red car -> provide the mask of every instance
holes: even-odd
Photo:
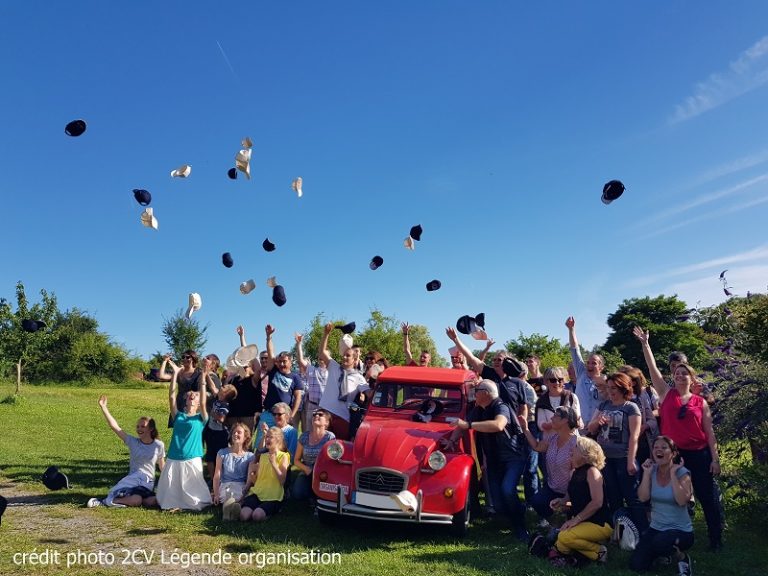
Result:
[[[439,442],[451,434],[455,419],[466,417],[469,391],[475,379],[474,372],[442,368],[404,367],[389,367],[379,375],[368,410],[353,442],[334,440],[323,447],[314,466],[313,490],[317,498],[317,509],[320,520],[326,522],[345,516],[451,526],[454,534],[465,535],[470,519],[470,495],[477,478],[475,460],[472,455],[474,438],[471,431],[465,433],[453,451],[446,451]]]

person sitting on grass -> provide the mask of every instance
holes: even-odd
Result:
[[[327,429],[330,427],[332,417],[330,413],[323,409],[316,409],[312,415],[312,427],[300,435],[295,455],[294,464],[300,471],[294,480],[291,489],[291,496],[297,500],[313,499],[312,491],[313,467],[322,447],[329,441],[335,439],[335,435]]]
[[[608,549],[602,543],[610,538],[612,531],[607,499],[604,492],[604,481],[600,471],[605,465],[605,456],[599,444],[592,439],[579,436],[576,441],[576,447],[573,452],[571,463],[573,469],[565,497],[553,499],[550,505],[555,511],[567,510],[568,519],[562,525],[554,546],[549,555],[550,561],[555,567],[581,566],[590,561],[606,562]]]
[[[687,508],[693,492],[690,472],[685,467],[676,445],[669,437],[661,435],[657,438],[653,445],[650,458],[643,463],[643,477],[637,493],[641,502],[651,502],[651,518],[650,527],[642,535],[639,543],[630,560],[630,567],[634,570],[642,572],[650,569],[655,559],[663,557],[677,560],[680,576],[691,576],[691,558],[684,552],[693,546],[694,538],[693,527]]]
[[[246,487],[247,496],[243,501],[240,513],[240,521],[247,521],[252,520],[258,522],[265,520],[279,511],[284,497],[284,485],[288,476],[290,461],[290,454],[286,451],[283,433],[279,427],[273,425],[265,434],[266,452],[261,454],[251,462]]]
[[[291,410],[288,404],[283,402],[279,402],[272,406],[271,411],[274,421],[274,425],[280,428],[283,434],[285,449],[290,455],[292,463],[293,461],[298,442],[298,433],[295,427],[291,425],[289,419],[291,414]],[[266,448],[265,441],[265,435],[269,427],[266,422],[262,422],[259,426],[260,431],[258,443],[255,447],[254,452],[259,453],[264,452]]]
[[[203,453],[202,432],[208,418],[207,410],[204,400],[204,382],[201,377],[198,381],[198,391],[188,391],[185,396],[184,411],[177,410],[177,378],[179,371],[175,370],[169,390],[169,406],[173,423],[173,432],[168,453],[168,460],[159,479],[157,490],[157,500],[163,510],[201,510],[211,504],[211,495],[203,475],[202,457]]]
[[[165,447],[163,442],[158,439],[158,432],[154,419],[144,416],[140,417],[136,425],[137,437],[130,435],[123,431],[108,409],[106,395],[101,395],[98,401],[100,407],[109,427],[128,447],[130,456],[129,474],[122,478],[109,492],[105,499],[92,498],[88,500],[87,507],[108,506],[122,507],[157,506],[157,500],[153,491],[155,480],[155,469],[156,465],[162,472],[165,461]]]
[[[249,464],[254,460],[254,454],[248,450],[251,440],[251,433],[249,427],[243,423],[236,423],[230,432],[229,446],[218,451],[213,479],[213,503],[217,505],[222,504],[223,520],[238,520],[240,513],[240,503],[246,494],[245,488],[248,477]]]

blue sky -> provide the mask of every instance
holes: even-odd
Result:
[[[286,349],[317,313],[364,322],[372,308],[429,328],[443,354],[450,344],[442,330],[462,315],[485,311],[488,333],[499,342],[536,331],[566,340],[565,318],[573,314],[584,345],[602,344],[608,331],[605,319],[624,298],[676,293],[691,305],[713,305],[725,299],[717,276],[723,268],[735,294],[764,291],[768,282],[768,2],[465,2],[438,0],[414,2],[131,2],[4,2],[0,8],[3,129],[0,138],[0,192],[3,202],[0,294],[12,300],[16,281],[23,281],[31,299],[43,288],[55,292],[63,309],[79,307],[92,313],[111,337],[144,357],[163,348],[161,320],[186,305],[189,292],[201,293],[203,305],[196,318],[209,325],[207,350],[225,357],[236,345],[235,325],[244,323],[251,340],[263,346],[263,325],[277,326],[276,347]],[[254,141],[250,181],[225,176],[245,135]],[[149,189],[160,230],[142,228],[133,188]],[[604,182],[620,178],[628,191],[608,207],[599,201]],[[265,282],[272,275],[285,287],[288,304],[276,308]],[[421,223],[425,232],[413,253],[401,245],[411,226]],[[83,117],[89,128],[79,139],[64,135],[65,123]],[[171,179],[169,172],[183,163],[193,166],[189,179]],[[246,297],[239,293],[239,284],[252,277],[259,287]],[[291,190],[291,181],[300,175],[304,182],[302,199]],[[367,268],[374,254],[385,258],[378,271]],[[427,293],[425,283],[440,278],[442,290]],[[271,254],[260,247],[266,236],[278,246]],[[220,264],[224,251],[232,252],[234,268]]]

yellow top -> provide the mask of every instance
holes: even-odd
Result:
[[[283,486],[280,482],[276,473],[269,461],[269,453],[262,453],[259,458],[259,465],[257,478],[255,483],[249,493],[257,496],[260,501],[282,501],[284,494],[284,490]],[[279,450],[276,454],[276,460],[279,468],[286,460],[290,465],[290,454]]]

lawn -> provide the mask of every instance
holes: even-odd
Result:
[[[482,519],[474,522],[466,539],[456,539],[446,530],[420,526],[353,521],[330,528],[319,524],[306,504],[288,503],[280,514],[262,525],[223,522],[219,511],[172,514],[155,510],[88,509],[83,506],[90,496],[100,496],[127,471],[127,450],[107,426],[96,402],[100,394],[108,395],[110,410],[121,425],[131,433],[138,416],[151,415],[157,420],[163,442],[169,443],[170,431],[166,428],[167,398],[164,386],[151,385],[135,387],[93,388],[25,386],[21,400],[0,404],[0,494],[24,493],[10,502],[35,504],[10,506],[0,527],[0,574],[118,574],[246,574],[281,557],[282,563],[266,565],[264,574],[358,575],[405,574],[416,576],[440,574],[468,576],[483,574],[514,575],[561,575],[542,560],[530,557],[501,521]],[[763,573],[768,562],[768,539],[757,518],[751,518],[748,511],[730,508],[725,550],[718,555],[705,552],[706,534],[699,516],[696,523],[697,544],[692,551],[695,575],[720,576]],[[40,474],[53,463],[69,476],[71,488],[49,493],[39,481]],[[629,575],[626,553],[610,548],[608,567],[589,567],[583,573]],[[47,565],[29,563],[20,566],[24,553],[48,551]],[[313,555],[335,556],[334,564],[305,563]],[[13,392],[12,384],[0,384],[0,400]],[[671,568],[661,568],[659,574],[675,574]]]

